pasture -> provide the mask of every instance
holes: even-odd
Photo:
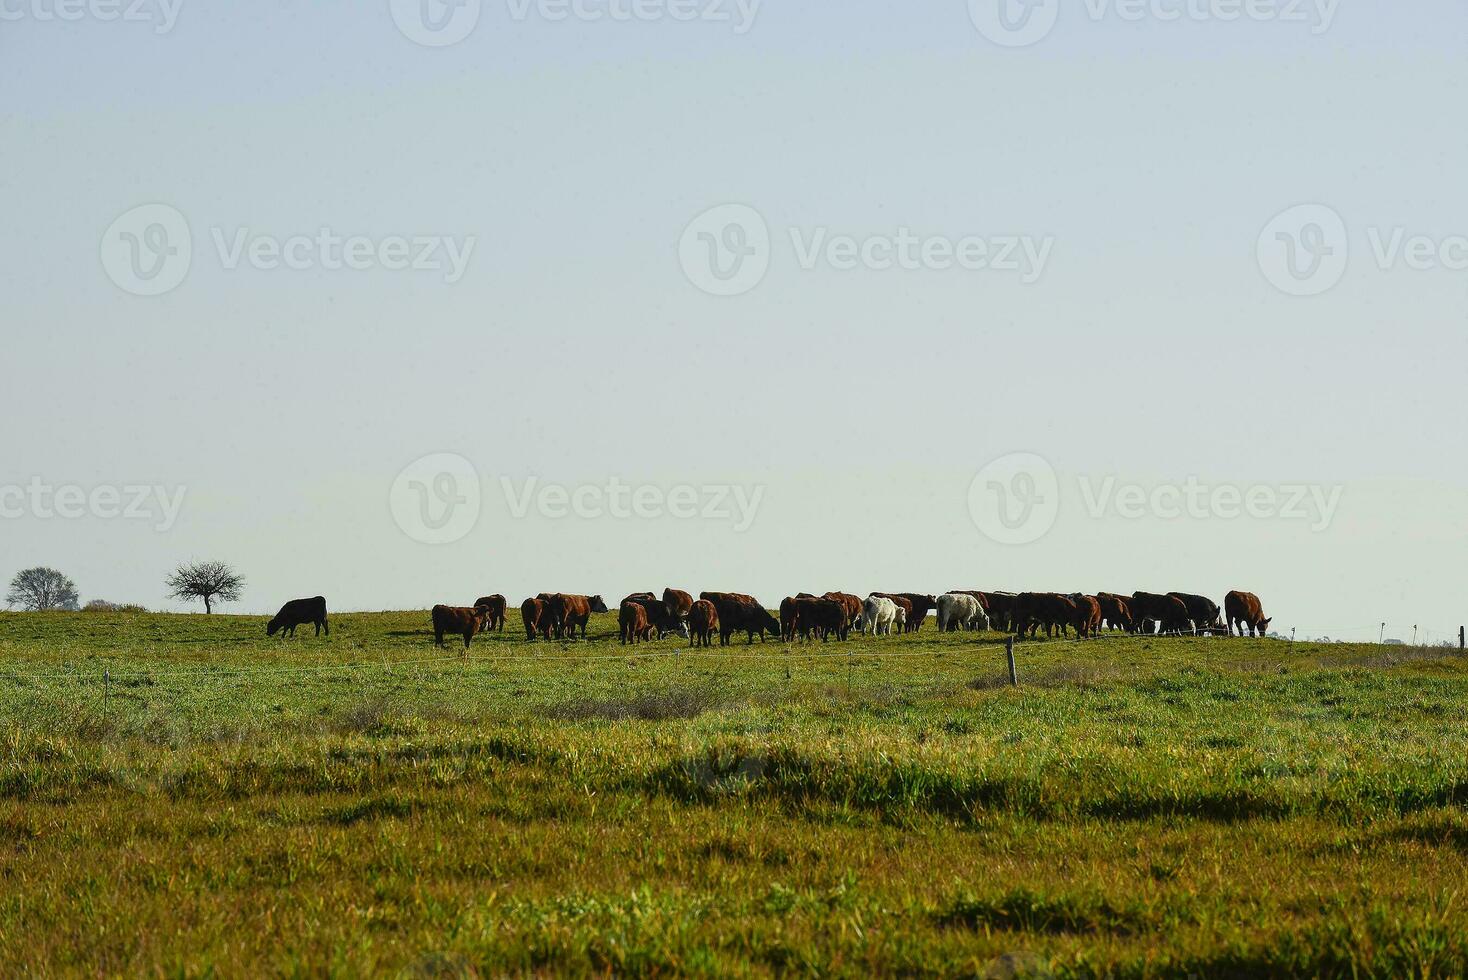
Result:
[[[918,633],[828,645],[743,644],[692,653],[681,640],[619,647],[615,613],[594,617],[588,642],[526,643],[514,608],[504,633],[479,637],[467,657],[432,647],[428,613],[334,614],[330,637],[265,638],[265,618],[100,614],[0,614],[0,958],[11,975],[57,974],[498,976],[508,974],[947,976],[1439,976],[1468,973],[1468,671],[1455,652],[1298,644],[1266,640],[1132,637],[1021,643],[1019,689],[1008,687],[1000,635]]]

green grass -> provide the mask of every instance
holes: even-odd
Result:
[[[0,615],[0,959],[9,975],[58,974],[494,976],[519,973],[656,975],[1451,976],[1468,972],[1468,671],[1451,653],[1242,640],[1114,639],[1020,645],[1021,688],[1008,687],[1000,636],[920,635],[836,645],[743,644],[693,655],[677,640],[630,649],[616,644],[614,616],[597,617],[590,642],[528,645],[507,632],[477,640],[469,658],[432,648],[425,612],[336,616],[331,639],[267,640],[262,619],[111,614]]]

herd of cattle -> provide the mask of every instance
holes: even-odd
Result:
[[[688,592],[667,588],[660,597],[652,592],[629,594],[617,608],[620,642],[635,644],[676,634],[695,646],[711,646],[716,634],[722,646],[742,632],[752,644],[756,636],[793,641],[845,641],[852,631],[878,636],[919,631],[931,612],[940,631],[997,630],[1023,636],[1048,635],[1091,637],[1105,630],[1144,634],[1201,635],[1260,635],[1271,625],[1256,595],[1237,591],[1228,593],[1223,608],[1204,596],[1184,593],[1083,594],[993,592],[957,590],[941,595],[873,592],[865,599],[850,593],[801,594],[783,599],[775,616],[751,595],[704,591],[696,601]],[[591,614],[611,611],[601,596],[543,593],[520,604],[527,641],[585,638]],[[436,606],[432,612],[435,642],[442,647],[445,636],[461,636],[467,649],[477,633],[505,629],[507,601],[501,594],[481,598],[471,607]],[[300,623],[318,622],[318,633],[325,624],[325,599],[289,602],[269,627],[272,635],[283,626],[293,632],[290,612],[299,605]]]
[[[799,594],[781,601],[777,617],[750,595],[704,591],[696,601],[689,593],[669,588],[660,597],[651,592],[629,594],[618,607],[619,636],[623,645],[677,635],[698,646],[711,646],[715,634],[725,646],[736,633],[791,641],[816,639],[845,641],[852,630],[876,636],[919,631],[930,613],[935,613],[939,631],[995,630],[1033,637],[1042,627],[1047,635],[1091,637],[1105,630],[1144,634],[1205,635],[1258,635],[1267,631],[1272,619],[1264,617],[1260,600],[1251,593],[1236,591],[1227,594],[1223,609],[1204,596],[1184,593],[1082,594],[992,592],[957,590],[938,596],[913,593],[872,593],[864,600],[850,593]],[[610,612],[601,596],[543,593],[520,604],[527,641],[585,638],[591,614]],[[462,636],[466,650],[481,631],[504,630],[508,606],[504,595],[481,597],[472,607],[434,606],[432,617],[436,643],[442,647],[446,636]],[[321,597],[288,601],[267,626],[267,635],[294,635],[297,626],[311,624],[329,635],[326,600]]]

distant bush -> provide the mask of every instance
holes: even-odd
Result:
[[[97,599],[89,602],[83,607],[82,612],[113,613],[144,613],[148,611],[145,607],[135,604],[119,604]]]

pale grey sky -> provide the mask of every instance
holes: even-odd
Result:
[[[158,487],[183,502],[172,524],[155,501],[147,518],[49,516],[27,490],[0,497],[0,579],[41,562],[69,572],[84,595],[164,607],[162,576],[187,557],[230,559],[251,581],[239,611],[272,611],[285,597],[325,593],[338,609],[408,608],[495,592],[739,589],[773,602],[792,591],[959,588],[1258,591],[1279,625],[1335,635],[1454,627],[1468,617],[1459,582],[1468,508],[1463,366],[1468,360],[1468,139],[1461,124],[1468,9],[1454,1],[1294,3],[1203,1],[1012,3],[1008,22],[1044,35],[1015,48],[991,38],[998,1],[763,3],[646,0],[630,20],[631,0],[495,0],[427,11],[467,35],[440,47],[412,3],[258,5],[151,0],[110,21],[106,0],[78,0],[79,20],[58,20],[55,0],[0,0],[0,265],[6,270],[3,486]],[[1057,511],[1010,544],[969,505],[976,473],[1015,454],[1035,454],[1054,469]],[[699,237],[698,216],[730,203],[752,209],[768,232],[767,272],[738,296],[711,296],[686,258],[747,238]],[[434,453],[465,458],[482,480],[478,517],[436,546],[409,513],[447,487],[411,464]],[[149,265],[161,213],[177,213],[191,236],[181,278],[159,296],[129,293],[124,257]],[[1189,485],[1277,493],[1272,514],[1231,516],[1228,494],[1174,516],[1166,491],[1124,517],[1117,488]],[[631,487],[693,487],[695,517],[666,499],[620,518],[604,495],[610,480]],[[940,267],[944,245],[971,238],[1021,257],[1019,269]],[[1322,246],[1319,276],[1277,286],[1293,220],[1299,250]],[[582,492],[579,512],[561,518],[554,499],[517,506],[530,478]],[[336,268],[316,238],[362,238],[361,269]],[[878,259],[841,270],[841,244],[806,260],[806,247],[844,235]],[[922,268],[881,268],[884,245],[911,232]],[[1294,486],[1334,501],[1329,515],[1287,511]],[[708,486],[738,487],[752,512],[723,514]],[[396,238],[431,268],[394,270]],[[279,246],[306,268],[269,267]]]

